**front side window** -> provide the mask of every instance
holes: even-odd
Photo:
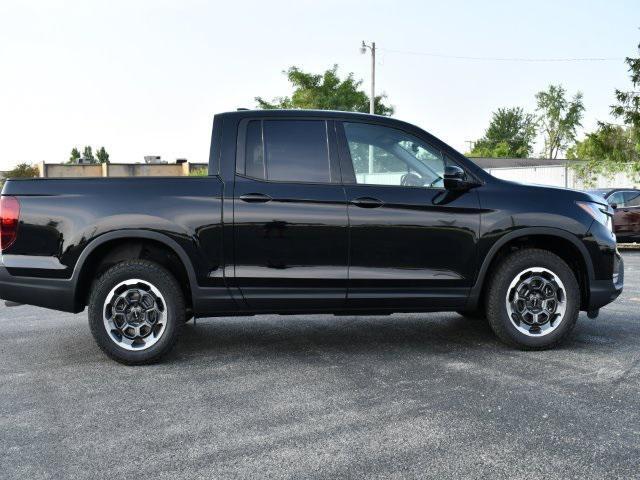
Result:
[[[331,182],[326,122],[322,120],[255,120],[247,123],[245,150],[245,174],[255,178],[280,181],[326,183]]]
[[[618,207],[623,207],[625,206],[625,202],[623,194],[624,193],[620,191],[612,194],[607,198],[607,203],[608,201],[609,205],[614,205],[614,204]]]
[[[343,123],[356,178],[356,183],[361,184],[406,186],[439,188],[443,187],[443,180],[445,165],[441,152],[414,136],[397,129],[372,124],[358,123]]]

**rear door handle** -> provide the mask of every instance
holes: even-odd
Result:
[[[247,193],[249,194],[244,194],[239,197],[239,199],[245,202],[252,203],[265,203],[271,201],[273,198],[268,195],[260,193]]]
[[[380,200],[375,198],[369,197],[359,197],[351,201],[351,204],[361,208],[377,208],[385,204]]]

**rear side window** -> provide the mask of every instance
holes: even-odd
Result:
[[[262,138],[262,129],[260,121],[251,121],[247,124],[245,150],[245,161],[246,175],[256,178],[265,179],[266,175],[264,159],[264,152]]]
[[[625,205],[628,207],[636,207],[640,206],[640,192],[632,191],[628,191],[624,193],[625,201]]]
[[[261,121],[257,120],[248,122],[247,126],[245,148],[245,174],[255,178],[279,181],[326,183],[331,181],[326,122],[321,120],[269,120]]]

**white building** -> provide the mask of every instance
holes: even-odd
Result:
[[[577,177],[571,165],[575,163],[575,160],[558,159],[554,160],[526,158],[471,158],[471,160],[495,177],[518,182],[562,187],[581,190],[588,188],[632,188],[639,185],[625,173],[619,173],[610,177],[600,175],[594,185],[585,186],[583,181]]]

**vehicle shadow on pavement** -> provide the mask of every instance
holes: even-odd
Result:
[[[281,354],[299,355],[330,353],[352,354],[395,351],[402,352],[446,353],[460,351],[483,353],[501,351],[506,353],[519,351],[501,343],[494,335],[486,320],[467,318],[454,313],[438,313],[434,314],[411,314],[382,317],[284,316],[262,316],[238,318],[218,318],[204,319],[186,324],[174,352],[169,355],[165,361],[182,361],[185,356],[209,356],[213,357],[234,355],[273,356]],[[581,315],[575,328],[568,338],[553,350],[610,349],[624,348],[629,342],[629,337],[602,325]]]
[[[185,325],[173,358],[190,354],[231,354],[235,352],[252,353],[305,353],[310,351],[345,352],[359,353],[363,351],[396,349],[434,351],[466,347],[476,349],[493,349],[501,347],[485,320],[471,319],[452,314],[414,314],[403,316],[379,317],[348,317],[314,316],[275,317],[271,316],[236,319],[232,318],[198,320],[195,325],[191,322]]]

